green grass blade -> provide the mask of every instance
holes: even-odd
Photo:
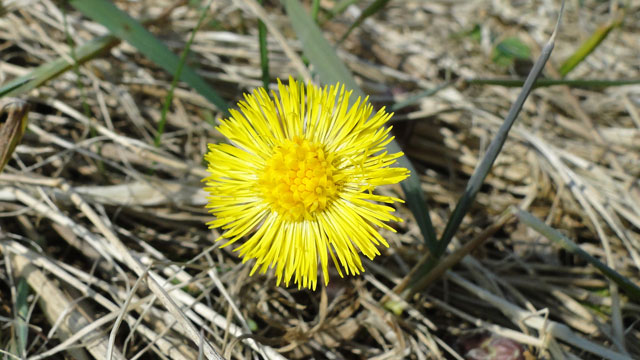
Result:
[[[258,34],[259,42],[260,58],[263,88],[268,89],[270,83],[269,62],[268,56],[267,35],[267,29],[265,24],[260,19],[258,22]],[[259,0],[258,3],[262,5],[265,0]]]
[[[26,93],[65,72],[72,68],[74,65],[70,63],[62,57],[39,66],[28,74],[17,78],[0,87],[0,92],[1,96],[18,96]],[[119,40],[112,36],[101,36],[90,41],[76,48],[75,53],[76,63],[81,64],[96,57],[117,44]]]
[[[348,88],[353,90],[355,95],[364,97],[364,94],[347,68],[337,56],[332,46],[328,43],[311,17],[300,5],[297,0],[282,0],[295,32],[303,45],[303,50],[306,56],[313,65],[322,82],[332,84],[339,82],[343,84]],[[436,237],[424,196],[421,189],[419,175],[406,156],[402,156],[398,161],[399,166],[407,168],[410,172],[410,177],[401,183],[406,195],[408,205],[414,215],[419,226],[428,248],[432,251],[436,249]],[[395,140],[388,145],[389,152],[397,152],[402,151]]]
[[[567,75],[571,71],[579,64],[602,43],[611,31],[622,24],[622,15],[607,24],[599,26],[590,37],[566,60],[562,64],[559,69],[559,73],[563,77]]]
[[[105,0],[70,0],[69,3],[75,8],[84,14],[107,28],[117,37],[128,42],[144,55],[171,74],[176,74],[180,61],[178,57],[164,44],[144,28],[140,23],[118,8],[112,2]],[[228,104],[190,67],[185,66],[179,79],[185,82],[221,110],[227,112]]]
[[[352,31],[363,23],[365,19],[373,15],[385,7],[389,0],[376,0],[371,3],[368,7],[364,9],[355,21],[348,29],[343,35],[338,42],[338,44],[342,43],[349,35]]]
[[[25,76],[18,78],[8,84],[1,87],[0,88],[0,98],[12,93],[15,90],[29,82],[33,80],[33,78],[29,76]]]
[[[633,297],[636,301],[640,300],[640,287],[627,278],[623,276],[585,251],[575,243],[557,230],[550,227],[529,213],[525,211],[516,208],[512,208],[513,213],[517,216],[519,220],[542,235],[558,244],[571,253],[577,255],[592,265],[603,273],[607,277],[624,289],[628,296]]]
[[[312,8],[311,15],[315,23],[316,22],[317,24],[318,18],[320,7],[320,0],[313,0],[312,3]]]
[[[437,252],[434,254],[437,259],[443,254],[454,235],[457,231],[464,217],[467,213],[491,168],[495,160],[499,154],[511,128],[516,119],[536,80],[542,71],[553,49],[557,32],[564,7],[564,1],[563,1],[557,23],[551,38],[543,48],[540,56],[534,65],[527,78],[521,92],[513,104],[508,114],[488,148],[480,163],[476,168],[469,181],[465,190],[447,224],[438,245]]]
[[[24,278],[20,278],[17,285],[15,311],[16,309],[15,320],[15,330],[17,351],[17,355],[23,358],[26,356],[26,350],[28,342],[28,327],[27,318],[29,314],[29,304],[27,300],[29,293],[29,287],[26,280]]]
[[[338,58],[334,49],[325,39],[321,31],[307,12],[303,9],[298,0],[282,0],[291,23],[294,30],[302,44],[304,54],[314,66],[314,71],[319,75],[322,82],[329,84],[333,84],[340,82],[353,91],[356,96],[360,96],[364,98],[364,94],[343,62]]]
[[[640,84],[640,78],[634,79],[615,80],[601,79],[544,79],[537,79],[533,86],[534,88],[556,86],[562,85],[571,87],[584,88],[603,88],[607,87],[631,85]],[[499,85],[507,87],[521,87],[524,83],[526,79],[501,79],[497,78],[493,79],[489,78],[478,78],[465,80],[466,84],[477,85]]]
[[[209,10],[212,0],[210,0],[206,6],[202,10],[200,16],[194,29],[193,29],[180,57],[178,66],[169,90],[165,99],[161,113],[161,118],[159,122],[154,142],[155,147],[159,147],[161,143],[161,139],[166,123],[166,117],[173,98],[173,94],[179,78],[180,78],[185,65],[186,59],[198,29],[200,28],[208,10]]]

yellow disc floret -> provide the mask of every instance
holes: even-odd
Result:
[[[259,185],[264,198],[274,211],[291,221],[309,220],[313,218],[313,214],[324,210],[331,201],[335,198],[338,191],[336,172],[333,155],[327,155],[322,146],[299,137],[289,140],[285,140],[280,146],[276,147],[272,157],[268,160],[259,181]]]

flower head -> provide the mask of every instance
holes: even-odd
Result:
[[[340,275],[364,272],[359,252],[372,259],[379,254],[378,245],[389,246],[376,228],[394,230],[384,222],[402,220],[392,214],[394,208],[380,203],[403,202],[397,198],[373,194],[374,187],[397,183],[408,176],[408,169],[391,166],[402,153],[388,154],[384,147],[394,138],[389,135],[390,129],[382,127],[392,115],[382,109],[372,115],[374,107],[359,98],[349,107],[350,92],[339,85],[321,88],[310,84],[305,86],[290,78],[288,87],[279,82],[279,98],[274,92],[272,100],[263,88],[257,89],[238,103],[240,111],[230,109],[231,117],[223,121],[217,129],[233,143],[209,144],[209,152],[205,155],[210,175],[204,179],[209,194],[207,206],[216,219],[207,224],[212,228],[221,228],[227,246],[247,236],[245,242],[236,249],[244,260],[257,259],[251,273],[274,266],[278,284],[282,281],[288,285],[293,276],[296,285],[316,289],[319,263],[326,284],[329,280],[327,260],[331,257]]]

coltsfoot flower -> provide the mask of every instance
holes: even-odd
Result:
[[[330,256],[341,276],[364,272],[359,252],[371,259],[380,254],[377,245],[389,246],[376,228],[394,230],[384,222],[402,220],[392,214],[394,208],[380,203],[403,202],[398,198],[373,194],[376,186],[398,183],[410,174],[406,168],[390,167],[402,153],[388,154],[384,148],[393,138],[389,134],[391,128],[383,126],[391,116],[382,109],[373,115],[373,107],[359,98],[349,107],[350,92],[339,85],[321,88],[310,84],[305,87],[290,77],[288,86],[278,81],[279,97],[274,92],[272,100],[263,88],[257,89],[238,103],[239,111],[230,109],[231,117],[216,128],[232,143],[209,144],[209,152],[205,155],[210,175],[204,179],[209,194],[207,207],[216,218],[207,224],[212,228],[220,228],[227,246],[245,237],[244,243],[236,249],[243,260],[256,259],[251,274],[259,270],[264,273],[270,267],[274,268],[278,283],[288,285],[292,278],[299,287],[316,288],[319,263],[326,284],[329,280],[328,261]]]

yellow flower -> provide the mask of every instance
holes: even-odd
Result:
[[[373,194],[375,186],[398,183],[408,176],[408,169],[391,166],[402,153],[388,154],[384,147],[391,141],[390,128],[382,127],[392,115],[381,109],[372,116],[373,107],[359,98],[349,107],[350,92],[339,85],[321,88],[310,84],[305,87],[290,77],[288,86],[278,81],[279,97],[274,94],[275,102],[262,87],[258,89],[238,103],[240,111],[230,110],[231,118],[222,121],[217,129],[233,143],[209,144],[209,152],[205,155],[210,176],[205,179],[209,194],[207,206],[216,219],[207,224],[212,228],[221,228],[227,246],[246,236],[246,241],[236,249],[244,261],[255,258],[256,262],[250,274],[259,269],[264,273],[270,267],[275,267],[278,286],[282,280],[287,287],[292,277],[299,287],[316,288],[319,263],[327,284],[329,280],[327,259],[330,255],[341,277],[341,266],[348,275],[363,272],[359,251],[371,259],[380,254],[376,245],[389,246],[376,227],[394,230],[384,222],[402,220],[392,214],[393,208],[379,203],[403,202],[397,198]]]

